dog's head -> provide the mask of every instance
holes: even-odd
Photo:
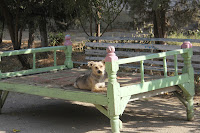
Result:
[[[96,62],[92,61],[88,62],[88,66],[92,69],[92,73],[96,75],[104,75],[105,73],[105,61],[104,60],[102,61]]]

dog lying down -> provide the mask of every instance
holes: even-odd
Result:
[[[103,60],[104,61],[96,62],[92,61],[88,62],[88,65],[92,70],[90,74],[84,75],[77,78],[74,84],[74,87],[77,88],[91,90],[93,92],[103,92],[107,90],[107,88],[105,86],[105,81],[106,77],[105,70],[105,61]]]

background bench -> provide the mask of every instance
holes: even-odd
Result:
[[[87,61],[92,60],[97,60],[95,61],[101,60],[105,58],[106,52],[105,50],[107,46],[111,46],[109,45],[115,46],[116,50],[116,54],[119,58],[136,57],[134,56],[146,55],[154,53],[162,52],[167,51],[178,49],[180,49],[181,46],[177,45],[169,45],[168,43],[178,42],[181,44],[180,45],[185,41],[189,41],[194,44],[193,46],[193,50],[192,63],[194,69],[194,73],[196,74],[200,74],[200,47],[198,46],[194,46],[197,43],[200,43],[200,40],[196,39],[178,39],[156,38],[146,38],[124,37],[89,37],[90,42],[86,42],[86,46],[85,53],[86,57],[85,58]],[[145,70],[156,71],[163,71],[163,64],[162,60],[157,59],[154,59],[150,60],[145,60],[144,62],[144,66]],[[174,70],[174,57],[172,56],[168,56],[167,59],[167,67],[168,65],[167,71],[169,72],[173,72]],[[181,72],[184,65],[183,60],[183,58],[179,55],[177,56],[178,66],[178,70],[179,74]],[[131,63],[133,64],[124,65],[120,65],[120,67],[133,68],[131,69],[137,70],[136,71],[140,69],[140,68],[139,64],[135,63]],[[155,44],[155,41],[160,42],[164,42],[165,44],[166,45],[160,44]],[[88,62],[74,62],[77,63],[85,64]]]

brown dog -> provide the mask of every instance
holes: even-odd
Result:
[[[96,62],[92,61],[88,62],[88,65],[92,70],[90,74],[84,75],[80,77],[79,76],[74,84],[74,87],[77,88],[91,90],[93,92],[100,92],[105,91],[107,90],[105,86],[105,77],[106,79],[105,72],[105,61]]]

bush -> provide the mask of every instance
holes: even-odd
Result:
[[[57,46],[62,45],[63,41],[64,41],[64,37],[65,37],[63,33],[54,33],[52,32],[50,33],[48,39],[49,37],[49,45],[52,46]]]

